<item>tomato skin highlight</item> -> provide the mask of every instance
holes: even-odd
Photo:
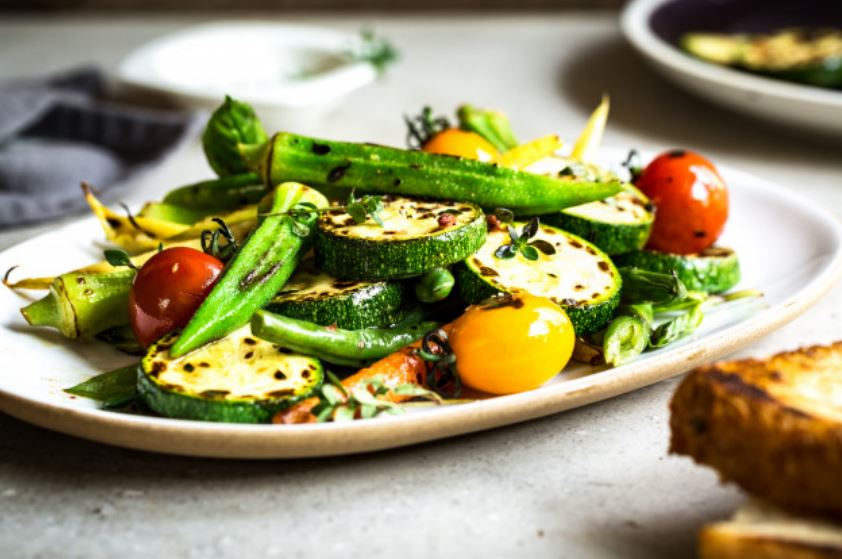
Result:
[[[654,250],[682,254],[694,254],[712,246],[721,234],[728,217],[728,192],[724,181],[710,161],[695,153],[682,150],[674,150],[660,155],[649,164],[634,184],[649,198],[656,208],[654,225],[647,247]]]
[[[185,326],[219,279],[224,266],[220,260],[192,248],[178,247],[164,250],[149,259],[138,272],[129,294],[129,314],[132,331],[140,344],[147,347],[168,333]]]
[[[436,134],[423,145],[422,150],[429,153],[455,156],[487,162],[493,161],[500,155],[494,146],[478,134],[456,128],[450,128]]]
[[[508,394],[521,392],[537,388],[558,374],[571,358],[575,337],[573,325],[564,310],[549,299],[521,293],[512,296],[511,302],[500,305],[496,303],[473,305],[453,323],[449,338],[450,345],[456,356],[456,367],[463,383],[468,387],[491,394]]]

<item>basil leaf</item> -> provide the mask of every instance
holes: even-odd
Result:
[[[555,247],[549,242],[545,240],[541,239],[536,240],[532,241],[528,245],[536,248],[546,255],[555,255],[556,251]]]
[[[98,375],[65,390],[67,393],[103,402],[114,407],[113,402],[125,403],[136,396],[137,373],[138,365],[135,364]]]
[[[531,246],[527,245],[522,247],[520,251],[523,256],[527,259],[533,261],[538,260],[539,256],[537,249]]]
[[[203,148],[208,162],[218,176],[223,177],[250,171],[240,152],[239,145],[244,144],[261,144],[269,140],[267,135],[251,106],[226,96],[222,105],[213,113],[208,122],[202,137]]]

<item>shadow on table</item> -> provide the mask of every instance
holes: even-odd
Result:
[[[797,160],[803,165],[805,157],[825,162],[838,161],[838,139],[812,135],[808,132],[780,127],[714,105],[675,86],[653,70],[621,38],[597,42],[582,50],[584,54],[560,69],[557,83],[563,96],[589,114],[603,93],[611,93],[611,111],[609,127],[617,127],[648,138],[667,147],[690,147],[703,152],[712,150],[730,152],[736,157],[760,156],[778,161]]]

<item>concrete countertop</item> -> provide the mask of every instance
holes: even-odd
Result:
[[[719,486],[714,473],[668,453],[668,401],[678,381],[672,380],[612,400],[542,420],[415,447],[360,456],[315,460],[255,462],[202,460],[155,455],[104,446],[42,430],[0,414],[0,557],[411,557],[693,557],[695,534],[702,523],[726,516],[743,499],[736,490]],[[403,137],[401,115],[428,103],[444,111],[464,101],[506,109],[523,138],[556,131],[569,138],[576,133],[603,91],[612,93],[612,116],[605,144],[654,149],[689,146],[719,163],[734,166],[781,183],[842,216],[842,166],[832,142],[777,130],[701,102],[661,81],[623,43],[613,14],[567,14],[499,17],[298,17],[294,18],[353,30],[369,22],[398,45],[404,57],[382,82],[353,95],[337,113],[298,132],[399,144]],[[0,79],[44,73],[93,62],[110,71],[133,48],[158,35],[211,18],[184,17],[58,18],[0,18]],[[837,287],[808,313],[739,354],[757,355],[836,338],[842,287]],[[130,204],[153,198],[172,186],[208,175],[198,143],[193,141],[157,168],[134,182],[125,198]],[[51,224],[0,233],[0,249],[55,226]]]

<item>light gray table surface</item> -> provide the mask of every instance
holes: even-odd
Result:
[[[320,460],[249,462],[180,458],[113,448],[42,430],[0,414],[0,557],[493,557],[676,558],[693,556],[695,534],[703,523],[726,516],[744,498],[734,489],[720,486],[714,473],[668,453],[668,402],[678,380],[671,380],[615,399],[537,421],[395,451]],[[555,131],[571,138],[603,91],[612,93],[611,121],[605,144],[646,148],[691,147],[715,160],[778,181],[842,216],[842,164],[837,142],[786,133],[700,102],[660,80],[624,45],[613,14],[566,14],[506,17],[317,17],[296,19],[354,30],[367,21],[395,41],[404,57],[382,82],[353,95],[336,114],[298,130],[328,136],[399,144],[404,136],[401,115],[426,103],[445,110],[463,101],[506,108],[523,138]],[[212,17],[64,17],[0,18],[0,79],[44,73],[91,61],[111,72],[131,49],[156,36]],[[842,287],[837,287],[808,313],[739,354],[756,355],[837,338]],[[172,186],[208,175],[197,141],[191,141],[172,157],[131,185],[124,199],[131,204],[155,197]],[[55,223],[0,233],[0,249],[55,227]]]

